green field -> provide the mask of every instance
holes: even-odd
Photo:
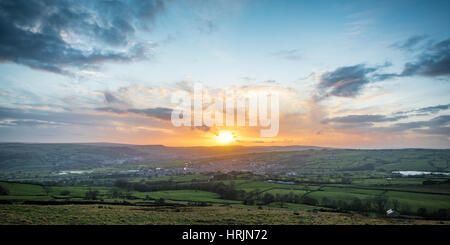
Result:
[[[222,199],[221,200],[219,194],[205,191],[193,190],[174,190],[170,191],[163,191],[134,193],[135,196],[143,198],[147,195],[154,199],[159,199],[161,198],[169,200],[178,201],[191,201],[202,202],[225,203],[240,203],[239,201],[235,201]]]

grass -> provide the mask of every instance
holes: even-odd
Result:
[[[9,195],[16,196],[29,196],[46,195],[46,193],[43,187],[39,185],[28,184],[24,184],[5,182],[0,182],[0,186],[1,186],[9,190]]]
[[[450,224],[450,221],[437,221],[405,219],[370,218],[355,214],[346,214],[326,212],[313,212],[300,210],[296,211],[282,210],[274,208],[261,210],[253,208],[210,206],[212,207],[140,207],[105,205],[55,205],[51,206],[29,205],[0,205],[0,224],[19,225],[101,225],[105,224],[114,225],[126,225],[167,224],[171,225],[186,224],[219,224],[242,225],[288,224],[297,225],[318,224],[322,225],[327,224],[369,224],[373,225],[388,224],[402,225],[413,224]]]
[[[193,201],[204,202],[227,203],[240,203],[240,201],[236,201],[221,199],[219,194],[205,191],[195,190],[172,190],[168,191],[146,192],[135,192],[134,195],[138,197],[143,198],[147,195],[154,199],[159,199],[161,198],[169,200],[180,201]]]
[[[419,208],[426,208],[428,212],[436,211],[441,208],[446,208],[446,209],[450,208],[450,195],[425,194],[421,193],[411,193],[395,191],[388,191],[385,195],[390,198],[398,200],[401,203],[408,205],[411,210],[415,211]]]
[[[59,194],[60,196],[63,191],[68,191],[70,192],[69,196],[72,197],[85,197],[85,193],[90,190],[94,191],[98,191],[100,196],[108,195],[111,192],[112,188],[110,187],[83,187],[63,186],[65,187],[57,186],[51,186],[53,187],[49,187],[50,191],[49,194],[53,196],[58,196]]]

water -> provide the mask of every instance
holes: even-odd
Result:
[[[80,174],[89,173],[93,172],[91,171],[75,170],[73,171],[62,171],[58,173],[59,175],[74,174]]]
[[[418,171],[392,171],[393,174],[399,174],[403,176],[409,176],[426,175],[446,175],[446,176],[450,175],[450,173],[444,172],[436,172]]]

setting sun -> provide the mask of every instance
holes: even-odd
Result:
[[[230,143],[235,142],[235,135],[232,133],[228,131],[221,131],[217,137],[217,141],[222,144],[228,144]]]

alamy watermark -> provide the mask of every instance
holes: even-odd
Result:
[[[207,89],[203,88],[201,83],[194,84],[193,93],[185,91],[177,91],[172,93],[171,102],[178,106],[172,111],[171,118],[172,124],[177,127],[184,126],[193,127],[201,127],[205,126],[210,127],[219,127],[223,126],[230,127],[260,127],[260,137],[274,137],[278,135],[279,129],[279,94],[275,91],[263,90],[251,91],[244,93],[234,94],[228,91],[224,91],[220,95],[214,96],[209,95]]]

